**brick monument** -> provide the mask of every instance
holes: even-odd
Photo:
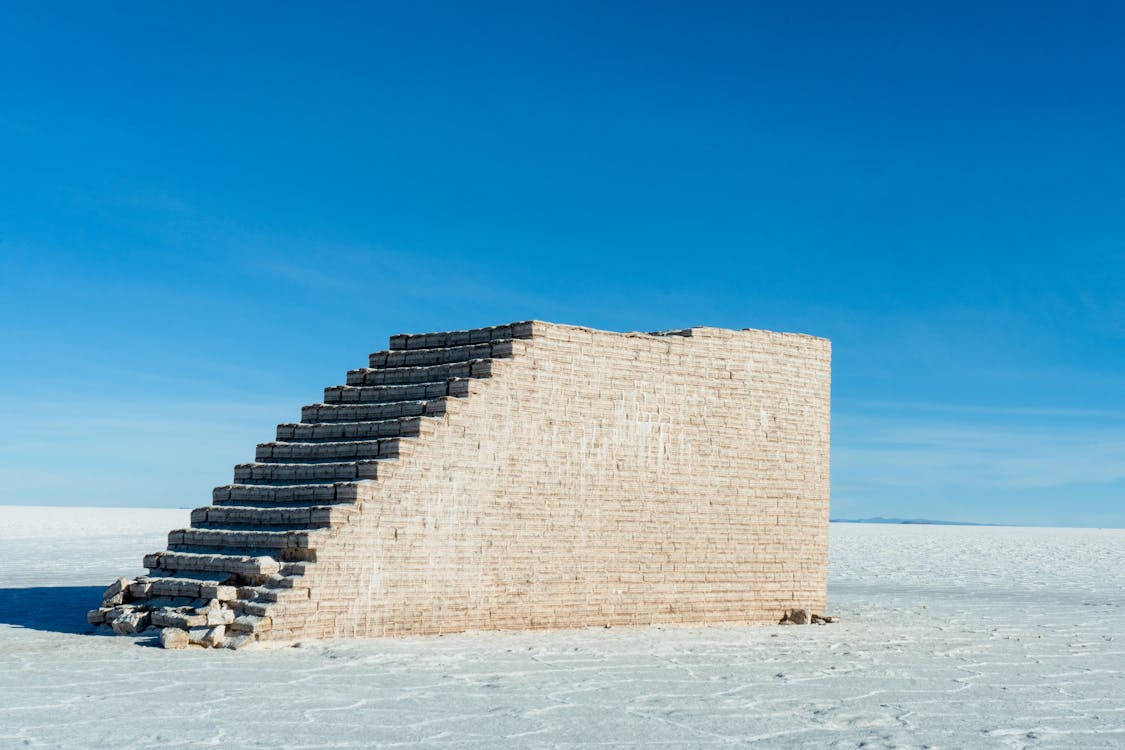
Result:
[[[254,462],[235,466],[233,483],[215,489],[211,505],[191,511],[191,528],[170,531],[167,550],[144,557],[149,575],[115,582],[88,620],[125,634],[159,627],[164,645],[240,646],[258,640],[452,633],[469,629],[526,629],[662,623],[777,623],[792,608],[824,612],[828,554],[830,342],[805,335],[699,327],[665,332],[622,334],[534,321],[466,331],[392,336],[389,349],[370,355],[369,367],[348,372],[346,385],[327,388],[323,402],[302,408],[301,422],[278,425],[276,440],[258,445]]]

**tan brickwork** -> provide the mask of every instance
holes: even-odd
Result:
[[[830,342],[822,338],[762,331],[695,328],[657,334],[622,334],[537,322],[474,331],[392,337],[392,349],[372,356],[372,367],[349,374],[349,386],[326,390],[326,403],[304,409],[308,420],[347,419],[279,427],[279,443],[259,447],[259,462],[235,471],[249,483],[216,490],[216,505],[195,512],[203,527],[173,538],[168,556],[198,548],[222,559],[169,564],[232,572],[221,583],[243,586],[229,605],[246,625],[228,625],[240,640],[449,633],[470,629],[522,629],[665,623],[777,623],[790,608],[824,612],[826,597],[829,483]],[[384,437],[389,419],[398,420],[400,437]],[[337,485],[292,485],[303,476]],[[103,622],[123,618],[102,606]],[[435,371],[447,381],[425,384]]]
[[[320,551],[309,582],[311,599],[278,612],[277,622],[293,622],[285,637],[437,633],[479,629],[724,622],[777,622],[787,608],[801,607],[823,612],[826,598],[830,349],[824,339],[755,331],[693,329],[690,336],[623,335],[536,322],[532,339],[520,341],[512,359],[494,362],[493,379],[474,381],[472,394],[444,417],[439,429],[372,489],[357,518]]]

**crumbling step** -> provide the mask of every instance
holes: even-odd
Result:
[[[286,588],[268,585],[248,587],[239,587],[238,592],[238,599],[248,605],[254,603],[267,605],[285,601],[308,601],[310,594],[310,589],[306,586],[296,586]]]
[[[412,367],[394,367],[362,368],[348,371],[346,383],[352,386],[403,385],[444,381],[454,378],[485,378],[493,376],[493,362],[490,358],[442,364]]]
[[[159,627],[169,627],[187,630],[192,628],[213,627],[217,625],[232,625],[238,614],[232,609],[224,608],[216,610],[205,606],[194,608],[162,609],[153,611],[151,618],[152,625]]]
[[[378,404],[339,405],[335,404],[315,404],[302,407],[300,420],[307,423],[362,421],[383,420],[404,417],[441,416],[445,414],[448,399],[444,397],[436,399],[419,401],[407,401]]]
[[[367,481],[356,482],[310,483],[283,485],[268,485],[236,483],[214,488],[212,496],[212,505],[290,506],[297,507],[301,506],[355,503],[366,489]]]
[[[272,621],[270,617],[266,616],[257,616],[249,614],[237,616],[227,627],[228,630],[238,633],[246,633],[255,634],[265,632],[272,628]]]
[[[289,423],[277,425],[277,440],[305,442],[364,440],[401,437],[418,437],[433,428],[434,420],[424,417],[415,416],[393,418],[375,421],[312,423]]]
[[[252,463],[236,465],[234,469],[234,483],[241,484],[285,483],[302,482],[330,482],[367,479],[374,480],[378,475],[380,460],[362,460],[334,463]]]
[[[303,576],[297,575],[288,575],[275,574],[267,579],[263,584],[271,588],[298,588],[303,586]]]
[[[345,523],[353,510],[347,505],[327,505],[288,508],[241,506],[207,506],[195,509],[191,513],[191,524],[193,528],[267,527],[271,526],[284,527],[292,530],[301,529],[324,528]]]
[[[200,571],[222,573],[247,577],[269,576],[282,572],[283,566],[274,558],[266,556],[199,554],[164,551],[146,555],[143,560],[143,565],[151,571],[190,572]]]
[[[230,605],[233,611],[239,614],[251,615],[260,617],[268,615],[273,603],[269,602],[245,599],[238,599]],[[247,593],[243,590],[242,593]]]
[[[403,441],[397,438],[388,438],[377,440],[359,440],[336,442],[273,442],[259,444],[256,449],[255,460],[260,463],[284,462],[289,463],[336,462],[344,460],[355,460],[398,457],[402,453]]]
[[[208,577],[142,577],[130,584],[129,591],[133,600],[147,600],[154,597],[181,598],[228,601],[237,599],[238,586],[226,584],[233,576],[221,573],[201,574]]]
[[[468,397],[470,378],[455,378],[444,381],[404,385],[334,386],[326,388],[324,392],[324,402],[329,404],[368,403],[388,403],[400,401],[425,400],[443,397]]]
[[[310,550],[318,544],[325,532],[316,530],[263,531],[206,529],[187,528],[170,531],[168,538],[168,546],[170,551],[200,551],[216,549],[266,550]]]
[[[279,572],[283,575],[292,576],[302,576],[307,574],[312,563],[304,562],[289,562],[282,565]]]
[[[386,367],[407,367],[437,365],[481,359],[513,357],[515,347],[514,342],[510,339],[472,345],[417,349],[391,349],[372,353],[369,358],[369,366],[373,368]]]
[[[410,349],[425,349],[460,346],[470,344],[476,344],[500,340],[530,338],[533,333],[533,321],[523,321],[511,324],[458,331],[424,333],[418,334],[398,334],[390,337],[390,346],[391,350]]]

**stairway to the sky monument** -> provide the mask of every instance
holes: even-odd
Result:
[[[468,398],[470,380],[492,377],[494,359],[512,357],[516,340],[532,336],[530,322],[465,331],[392,336],[389,349],[369,355],[369,367],[348,371],[345,385],[326,387],[323,402],[302,407],[300,422],[278,425],[275,439],[258,445],[253,462],[235,465],[232,483],[215,488],[210,504],[191,511],[190,527],[169,532],[167,549],[143,557],[149,573],[133,580],[119,579],[107,589],[101,608],[89,612],[89,622],[125,634],[160,628],[162,642],[169,646],[195,645],[237,647],[261,638],[271,630],[271,607],[287,598],[308,600],[310,593],[301,580],[316,562],[316,550],[348,522],[383,471],[439,426],[450,399]]]

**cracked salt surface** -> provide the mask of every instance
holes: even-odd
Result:
[[[0,508],[0,747],[226,747],[349,748],[424,746],[456,748],[701,748],[770,747],[1125,748],[1125,530],[832,525],[829,609],[844,622],[829,626],[666,628],[463,634],[438,638],[321,642],[252,651],[164,651],[128,638],[85,636],[84,614],[114,576],[138,573],[142,554],[162,548],[166,530],[186,524],[187,511]]]

